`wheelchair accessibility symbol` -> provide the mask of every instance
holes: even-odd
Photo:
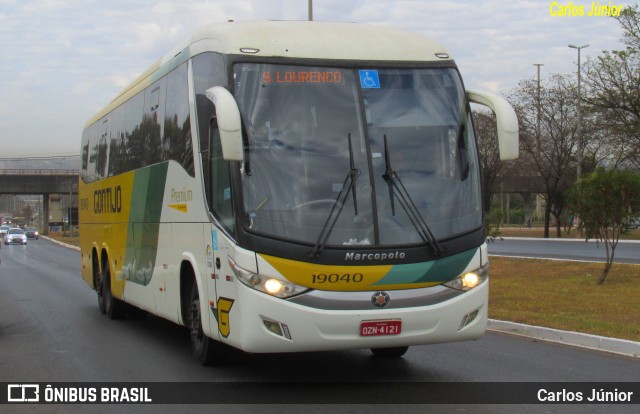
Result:
[[[380,82],[377,70],[359,70],[360,79],[362,89],[380,88]]]

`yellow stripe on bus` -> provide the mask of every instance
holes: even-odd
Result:
[[[358,265],[354,266],[332,265],[325,265],[309,263],[260,254],[260,256],[288,280],[298,285],[320,290],[347,291],[405,289],[432,286],[442,282],[426,282],[412,283],[408,279],[407,283],[389,283],[379,284],[379,282],[392,271],[394,265]]]
[[[385,276],[391,269],[393,265],[362,265],[358,266],[324,265],[291,260],[267,255],[261,254],[259,255],[272,266],[283,276],[288,280],[298,285],[321,290],[332,290],[347,291],[368,290],[370,286],[374,284]]]

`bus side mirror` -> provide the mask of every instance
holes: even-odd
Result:
[[[222,87],[216,86],[206,90],[206,96],[214,103],[215,107],[218,128],[220,135],[222,154],[225,161],[243,161],[244,157],[242,132],[240,112],[234,97],[228,90]]]
[[[506,100],[499,96],[488,92],[473,90],[467,90],[466,93],[469,101],[489,107],[496,114],[497,128],[497,132],[499,144],[499,152],[501,160],[510,160],[517,159],[519,154],[519,129],[517,116],[513,108]]]

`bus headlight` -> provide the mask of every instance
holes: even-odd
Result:
[[[489,265],[488,263],[483,266],[473,271],[464,273],[457,277],[443,284],[451,288],[459,290],[466,291],[470,290],[476,287],[485,281],[488,277],[488,271]]]
[[[230,258],[228,260],[230,266],[238,280],[245,285],[262,292],[281,298],[287,298],[304,292],[310,289],[297,285],[290,282],[281,280],[271,277],[267,277],[244,269],[239,266]]]

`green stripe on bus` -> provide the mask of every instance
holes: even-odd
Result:
[[[381,279],[374,285],[382,285],[405,284],[435,282],[446,282],[460,275],[468,265],[478,250],[477,248],[448,257],[429,262],[425,262],[412,264],[406,264],[394,265],[392,269]]]
[[[133,272],[129,272],[129,281],[139,284],[148,285],[153,275],[153,270],[156,260],[160,223],[168,165],[166,162],[136,171],[132,191],[126,254],[126,263],[132,268]]]

